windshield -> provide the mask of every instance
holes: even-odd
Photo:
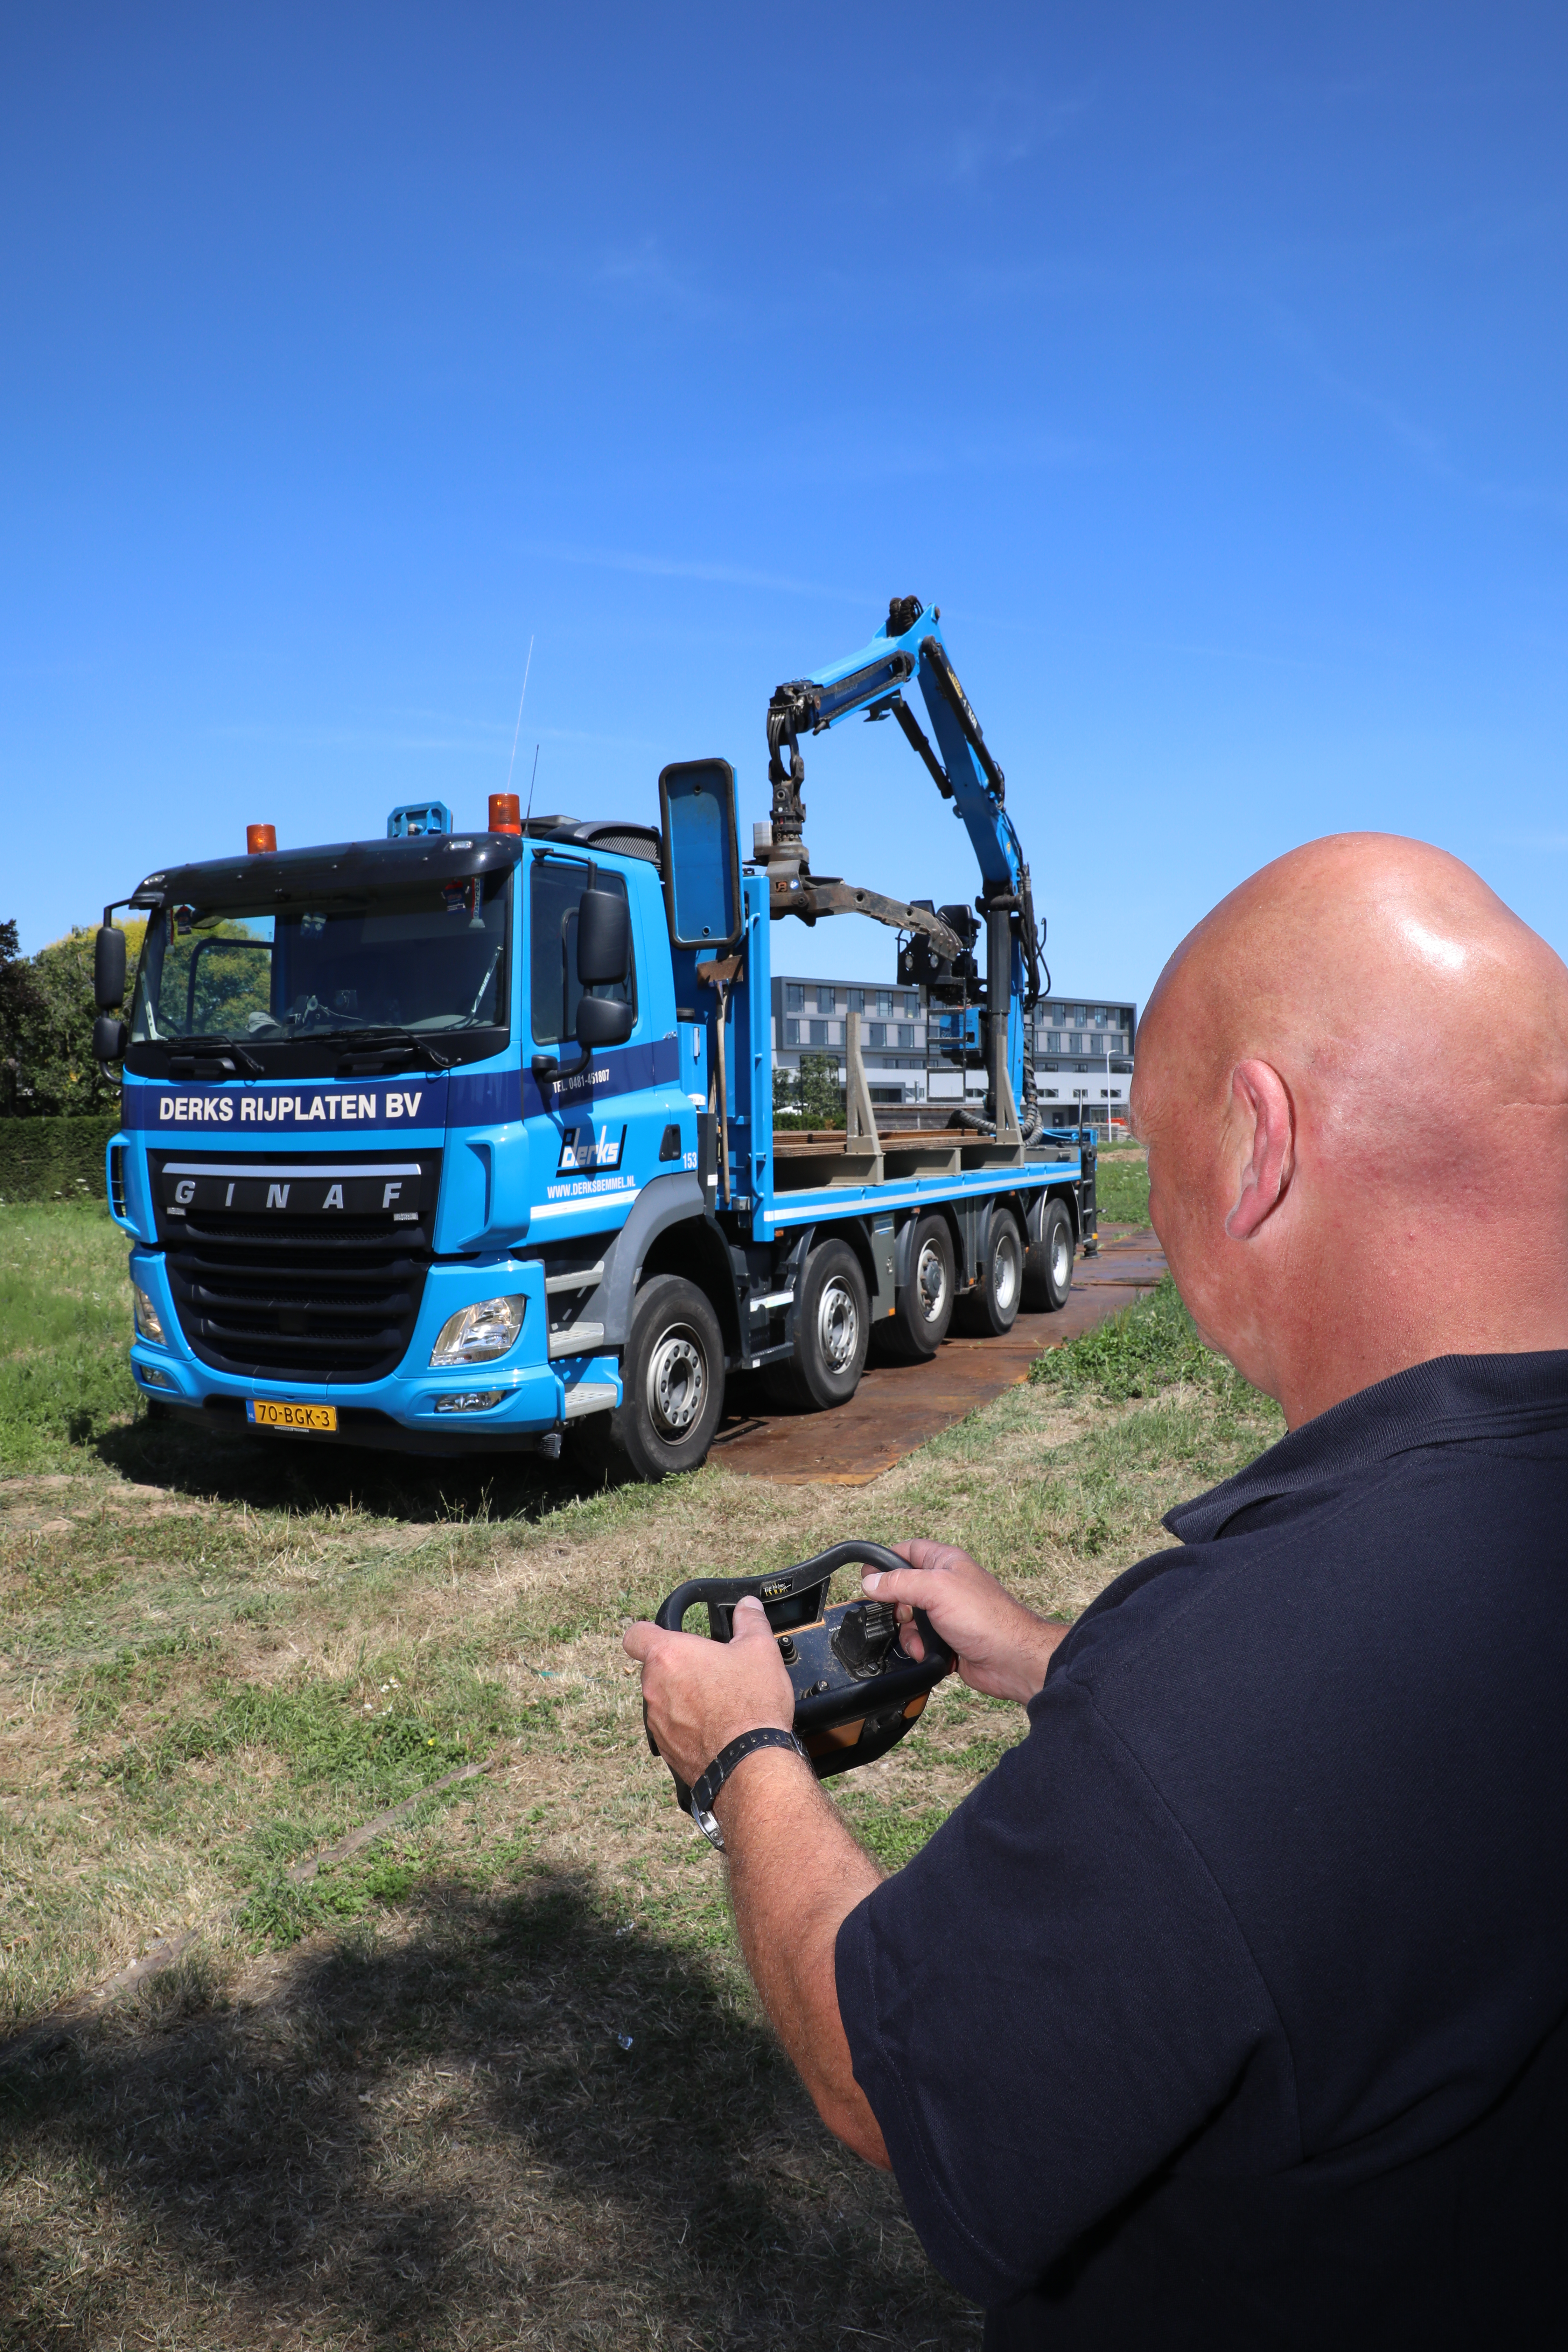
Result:
[[[133,1044],[221,1038],[268,1045],[390,1030],[424,1036],[507,1025],[506,919],[508,870],[281,910],[238,906],[169,908],[151,920],[132,1014]]]

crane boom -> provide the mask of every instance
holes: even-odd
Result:
[[[940,625],[940,607],[928,613],[919,598],[908,596],[891,599],[887,621],[869,644],[847,657],[775,688],[766,714],[773,815],[769,828],[759,828],[758,856],[770,874],[772,912],[815,916],[847,902],[847,886],[813,881],[804,835],[802,736],[822,734],[858,712],[869,721],[893,718],[967,832],[980,868],[982,888],[975,903],[987,926],[986,1007],[993,1036],[1005,1061],[1016,1101],[1026,1093],[1023,1013],[1040,994],[1039,950],[1028,867],[1005,803],[1005,779],[952,665]],[[959,953],[956,934],[928,909],[900,908],[901,928],[924,932],[938,954],[952,960]],[[934,747],[904,695],[909,684],[918,684],[935,740]],[[886,921],[899,903],[882,899],[875,910]]]

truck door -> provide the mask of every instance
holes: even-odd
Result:
[[[636,1020],[627,1044],[594,1053],[580,1071],[574,1033],[581,989],[577,977],[576,934],[579,904],[589,887],[627,898],[626,877],[616,867],[551,850],[531,856],[527,876],[531,1046],[524,1043],[522,1081],[524,1116],[529,1124],[533,1196],[530,1237],[542,1242],[619,1229],[639,1189],[660,1169],[659,1154],[669,1118],[670,1072],[659,1078],[661,1061],[675,1062],[672,1046],[662,1057],[654,1051],[657,984],[638,957],[638,923],[632,920],[633,961],[625,982],[596,987],[594,994],[631,1003]],[[529,1063],[548,1055],[564,1064],[567,1075],[556,1080]]]

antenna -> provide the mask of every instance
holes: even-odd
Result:
[[[525,665],[525,671],[514,732],[514,738],[505,789],[510,792],[521,728],[521,724],[535,638],[531,634]]]
[[[523,835],[526,838],[528,821],[531,814],[539,759],[540,745],[536,742],[535,755],[531,780],[530,793],[522,826]]]

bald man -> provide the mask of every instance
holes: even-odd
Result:
[[[1132,1111],[1150,1150],[1152,1218],[1203,1335],[1283,1406],[1289,1434],[1244,1472],[1167,1517],[1178,1543],[1121,1576],[1063,1638],[956,1550],[921,1542],[867,1590],[928,1611],[973,1686],[1024,1705],[1029,1730],[909,1866],[885,1881],[795,1753],[773,1746],[747,1756],[716,1797],[742,1946],[771,2017],[830,2129],[895,2176],[932,2261],[987,2312],[987,2347],[1535,2347],[1568,2332],[1568,971],[1464,866],[1423,844],[1358,835],[1310,844],[1254,876],[1188,936],[1164,971],[1142,1028]],[[742,1603],[731,1644],[633,1628],[658,1747],[689,1784],[740,1733],[791,1723],[791,1688],[759,1606]]]

